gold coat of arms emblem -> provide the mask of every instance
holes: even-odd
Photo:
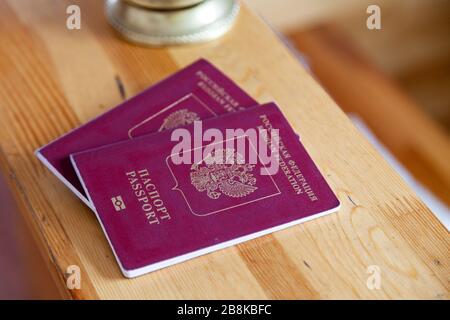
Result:
[[[253,174],[254,165],[245,163],[243,157],[233,149],[228,148],[226,149],[219,149],[210,153],[199,163],[194,163],[191,167],[190,177],[192,185],[200,192],[206,192],[207,196],[212,199],[218,199],[223,194],[229,197],[235,198],[239,198],[247,196],[257,190],[256,183],[256,179]]]
[[[190,111],[187,109],[181,109],[172,113],[164,119],[164,120],[159,130],[160,131],[176,128],[181,126],[190,124],[201,119],[200,118],[195,112]]]

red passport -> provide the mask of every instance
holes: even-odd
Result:
[[[133,277],[276,231],[338,210],[339,202],[285,118],[277,106],[271,103],[199,122],[180,128],[143,136],[138,138],[71,155],[72,163],[112,248],[123,274],[127,277]]]
[[[37,157],[65,184],[84,202],[92,208],[74,171],[69,158],[70,154],[128,139],[132,139],[141,135],[165,130],[190,123],[196,120],[217,116],[229,112],[238,111],[258,103],[242,90],[231,80],[206,60],[201,59],[113,109],[45,146],[36,151]]]

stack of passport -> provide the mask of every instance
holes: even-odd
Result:
[[[61,181],[95,213],[123,273],[127,277],[134,277],[316,218],[337,210],[339,202],[278,107],[275,103],[260,105],[232,81],[206,60],[199,60],[113,109],[37,150],[36,155]]]

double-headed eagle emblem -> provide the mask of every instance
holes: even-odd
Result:
[[[217,149],[206,156],[201,163],[194,163],[191,167],[190,175],[192,184],[200,192],[206,192],[209,198],[214,199],[218,199],[222,194],[234,198],[239,198],[247,196],[257,190],[256,183],[256,179],[252,173],[254,165],[244,163],[243,157],[232,149],[228,148],[226,149]]]
[[[164,119],[163,123],[160,128],[159,131],[176,128],[181,126],[190,124],[201,119],[199,117],[195,112],[190,111],[187,109],[181,109],[172,113]]]

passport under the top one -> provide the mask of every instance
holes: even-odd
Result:
[[[161,131],[190,123],[196,120],[214,117],[229,112],[238,111],[258,103],[242,90],[231,80],[206,60],[201,59],[106,113],[37,150],[35,155],[65,184],[82,200],[92,208],[74,171],[70,162],[69,155],[73,153],[136,137],[145,134]]]
[[[338,209],[339,202],[278,107],[273,103],[199,122],[173,130],[153,134],[72,155],[72,163],[108,239],[122,271],[126,277],[134,277],[278,230],[324,215]]]

